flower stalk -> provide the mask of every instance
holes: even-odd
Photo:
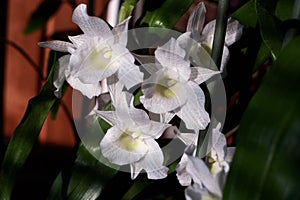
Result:
[[[222,55],[225,39],[226,30],[227,26],[227,16],[229,4],[230,1],[228,0],[219,0],[217,12],[216,25],[213,43],[212,54],[212,58],[218,68],[219,69],[220,69],[221,59],[222,59]]]

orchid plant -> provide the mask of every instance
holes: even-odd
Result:
[[[242,157],[244,146],[234,147],[235,139],[232,135],[240,127],[238,118],[238,124],[228,122],[225,116],[230,118],[232,113],[241,116],[251,98],[244,94],[253,95],[262,72],[267,70],[271,61],[278,67],[286,63],[295,66],[282,57],[280,61],[280,55],[296,55],[293,46],[281,51],[274,40],[263,27],[262,16],[275,26],[277,22],[267,11],[268,7],[261,4],[261,0],[250,1],[230,16],[225,15],[229,2],[219,0],[217,19],[206,21],[210,4],[205,1],[197,2],[176,0],[176,4],[168,0],[153,11],[147,4],[136,0],[127,0],[121,5],[118,24],[112,27],[103,19],[91,15],[86,4],[75,5],[72,20],[82,30],[81,34],[69,36],[63,40],[42,41],[37,44],[41,47],[48,48],[55,52],[61,52],[63,56],[53,59],[53,64],[44,87],[40,94],[32,100],[27,112],[10,143],[0,174],[0,181],[9,183],[0,189],[0,199],[10,199],[13,188],[14,173],[19,171],[34,146],[31,142],[27,151],[15,151],[15,144],[25,144],[23,130],[33,132],[36,138],[48,113],[63,98],[66,84],[80,93],[82,99],[89,99],[88,112],[81,112],[85,130],[75,129],[81,140],[71,172],[66,175],[61,172],[54,182],[49,195],[55,199],[58,195],[62,199],[95,199],[99,197],[113,199],[147,199],[153,184],[158,183],[160,188],[171,179],[172,186],[179,188],[181,197],[188,200],[209,199],[230,199],[229,190],[234,190],[233,186],[227,184],[239,180],[237,166],[243,166],[238,158],[253,165]],[[246,76],[245,82],[257,81],[249,87],[242,84],[240,91],[236,91],[237,86],[222,93],[227,95],[229,114],[226,114],[226,106],[215,100],[219,90],[224,90],[223,79],[226,87],[236,81],[232,66],[241,64],[261,67],[254,73]],[[173,35],[171,29],[189,8],[189,17],[185,18],[184,31]],[[262,191],[264,181],[269,178],[268,168],[274,157],[274,148],[269,147],[273,156],[267,158],[268,162],[258,186]],[[252,31],[260,31],[262,36],[255,40],[262,44],[258,47],[248,38]],[[244,61],[235,61],[230,54],[237,56],[237,51],[242,60],[257,54],[256,62]],[[29,128],[29,120],[37,116],[30,113],[41,113],[33,129]],[[240,13],[250,11],[257,12],[256,18],[247,19]],[[220,64],[211,56],[216,48],[220,48]],[[21,155],[23,156],[10,170],[8,162]],[[265,152],[260,139],[256,143],[248,137],[249,141],[258,146],[259,151]],[[136,44],[140,45],[149,42],[154,34],[156,39],[153,44],[132,48]],[[296,33],[291,31],[284,39],[286,45]],[[121,197],[116,194],[116,182],[122,185]],[[91,133],[88,121],[100,128]],[[92,171],[82,176],[82,169],[91,169]],[[80,137],[80,133],[86,138],[90,137],[90,144]],[[274,136],[273,142],[277,145],[279,136]],[[242,130],[250,132],[245,125],[241,124]],[[157,27],[165,30],[161,33],[156,33]],[[168,147],[171,142],[177,142],[175,147]],[[147,32],[146,36],[138,35],[141,31]],[[141,15],[136,11],[145,7]],[[121,171],[130,172],[125,177]],[[174,152],[180,153],[174,160]],[[164,17],[170,13],[170,20]],[[251,107],[257,111],[254,102]],[[224,34],[217,34],[220,29]],[[236,107],[242,111],[237,112]],[[234,161],[235,151],[237,156]]]
[[[39,46],[50,48],[57,51],[67,52],[71,54],[61,57],[54,81],[56,89],[55,94],[61,93],[61,88],[65,79],[73,87],[89,98],[100,96],[101,90],[100,81],[109,78],[108,84],[111,101],[115,111],[102,111],[95,108],[92,112],[109,123],[112,127],[108,130],[99,145],[102,153],[111,163],[119,165],[130,165],[132,179],[135,179],[142,169],[146,170],[148,179],[161,179],[167,176],[168,168],[163,165],[164,160],[162,151],[156,141],[171,124],[151,120],[145,111],[134,107],[133,102],[133,95],[127,91],[123,91],[124,86],[127,90],[133,86],[141,84],[141,92],[140,101],[145,109],[150,112],[162,115],[169,115],[178,116],[184,123],[187,129],[193,130],[196,134],[207,127],[210,122],[209,114],[205,109],[205,96],[199,85],[219,73],[203,65],[199,66],[191,65],[190,57],[186,55],[186,49],[192,39],[188,39],[188,35],[195,34],[195,31],[185,33],[177,39],[172,38],[166,43],[156,49],[154,53],[156,62],[152,67],[146,66],[145,70],[151,71],[149,78],[143,81],[143,74],[134,63],[134,58],[126,47],[129,17],[111,30],[105,22],[99,18],[87,16],[86,5],[80,4],[74,11],[72,19],[83,31],[82,35],[68,37],[72,43],[60,41],[40,42]],[[195,15],[203,15],[204,3],[199,3],[189,20],[188,27],[194,26],[190,23],[196,20]],[[240,35],[240,25],[234,31],[231,27],[231,35]],[[203,44],[193,44],[194,48],[202,49]],[[206,63],[210,58],[207,53],[202,63]],[[220,157],[220,155],[212,155],[211,158]],[[223,138],[221,145],[226,145]],[[221,196],[221,188],[217,194]],[[207,32],[206,37],[212,37]],[[211,152],[216,152],[213,148]]]

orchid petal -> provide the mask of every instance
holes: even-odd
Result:
[[[161,69],[162,69],[162,66],[156,63],[146,63],[141,65],[141,69],[150,74],[154,74],[155,73]]]
[[[141,128],[145,127],[145,130],[149,129],[147,130],[149,131],[145,131],[145,137],[143,138],[148,138],[150,137],[156,139],[158,139],[163,133],[167,128],[171,126],[170,124],[166,124],[153,121],[150,121],[150,124],[148,121],[148,124],[143,126],[141,126]]]
[[[230,57],[229,51],[227,47],[225,45],[223,48],[223,52],[221,61],[220,72],[225,72],[226,68],[225,68],[227,64]]]
[[[58,62],[58,66],[57,64],[53,79],[53,84],[56,88],[56,91],[55,89],[54,93],[57,98],[61,98],[62,94],[62,87],[66,79],[65,75],[65,71],[68,67],[70,56],[71,55],[66,55],[59,58]]]
[[[109,91],[111,97],[112,103],[116,110],[116,115],[117,115],[121,118],[126,119],[130,119],[129,110],[130,104],[130,100],[134,97],[130,93],[123,91],[124,87],[124,86],[118,79],[114,74],[113,76],[111,76],[107,79]]]
[[[220,131],[221,125],[221,123],[218,123],[215,128],[212,129],[212,131],[208,130],[208,135],[207,133],[202,144],[199,151],[199,157],[202,158],[209,154],[215,146],[217,143],[222,134]]]
[[[69,40],[73,43],[76,48],[80,47],[80,46],[86,42],[87,39],[88,41],[88,37],[84,34],[80,34],[82,35],[70,36],[68,36]]]
[[[142,140],[136,139],[131,138],[131,136],[126,134],[126,133],[115,126],[113,126],[113,127],[109,129],[102,140],[101,139],[100,145],[103,156],[109,159],[112,163],[120,165],[129,164],[137,161],[144,157],[148,150],[147,146],[146,146]]]
[[[61,41],[57,40],[53,40],[53,41],[40,42],[37,44],[41,47],[45,48],[49,48],[55,51],[64,52],[69,52],[69,49],[74,49],[75,47],[74,45],[68,42]]]
[[[80,91],[82,94],[86,96],[90,99],[96,96],[98,96],[100,95],[102,90],[99,82],[98,82],[94,84],[88,84],[82,83],[79,79],[75,77],[70,74],[70,70],[68,68],[65,72],[66,79],[67,81],[71,86],[73,88]]]
[[[231,163],[236,149],[235,147],[229,147],[226,149],[226,153],[225,160],[227,163]]]
[[[217,160],[220,161],[224,161],[225,157],[225,156],[227,145],[225,136],[222,134],[220,134],[220,138],[219,136],[217,143],[213,146],[213,152],[214,150],[217,156]]]
[[[114,34],[114,39],[115,39],[114,43],[118,43],[125,46],[127,45],[127,36],[128,24],[131,17],[130,15],[129,17],[120,23],[115,26],[112,30],[113,36]]]
[[[197,130],[196,133],[180,133],[176,136],[186,145],[190,145],[192,144],[196,145],[198,140],[198,136],[199,134]]]
[[[163,154],[158,144],[152,139],[148,139],[150,140],[145,140],[145,142],[149,148],[149,150],[145,157],[131,165],[132,179],[135,179],[142,169],[146,171],[148,179],[161,179],[166,177],[167,176],[168,168],[164,166],[163,165]]]
[[[139,70],[138,66],[134,64],[129,62],[125,63],[120,61],[119,69],[118,73],[118,77],[120,81],[124,84],[127,89],[129,89],[139,84],[143,81],[143,73]]]
[[[189,59],[192,65],[199,67],[202,67],[212,69],[217,69],[217,68],[211,57],[208,53],[201,45],[201,44],[196,41],[192,39],[191,40],[190,34],[191,33],[187,32],[183,34],[177,39],[177,40],[180,46],[180,47],[184,49],[186,53],[186,59]]]
[[[187,32],[191,32],[192,38],[196,40],[197,41],[199,41],[200,37],[200,34],[203,28],[204,22],[205,20],[206,10],[205,6],[203,2],[200,2],[194,9],[189,18],[187,25]]]
[[[200,41],[201,43],[205,43],[211,50],[212,48],[214,35],[215,29],[216,20],[213,20],[211,21],[207,24],[206,25],[204,28],[200,37]]]
[[[204,188],[203,188],[197,184],[193,184],[193,185],[186,188],[185,191],[185,196],[186,200],[218,200],[219,198],[211,194]]]
[[[176,170],[177,174],[176,175],[178,179],[180,184],[183,186],[187,186],[191,185],[192,181],[192,177],[191,174],[187,173],[186,168],[187,164],[189,161],[189,157],[194,155],[195,150],[196,146],[194,145],[188,145],[185,149],[181,159],[177,166],[176,165]]]
[[[199,67],[192,67],[191,70],[191,75],[190,80],[196,82],[194,83],[200,84],[206,81],[212,77],[213,76],[220,73],[218,72],[220,71],[214,71],[207,68]]]
[[[190,62],[185,60],[184,59],[185,55],[185,51],[180,47],[177,41],[173,38],[171,38],[166,44],[161,47],[158,47],[156,51],[155,52],[155,57],[162,66],[170,70],[174,70],[175,71],[180,75],[180,79],[179,80],[183,81],[187,81],[190,75]]]
[[[189,87],[187,87],[188,91],[189,100],[188,101],[178,112],[176,112],[177,116],[181,118],[185,123],[188,129],[201,130],[205,129],[208,124],[210,120],[208,113],[204,110],[205,97],[204,93],[198,85],[194,83],[189,81],[188,83]]]
[[[110,29],[106,22],[101,19],[97,17],[94,17],[88,16],[87,11],[87,6],[84,4],[79,4],[75,9],[73,13],[72,20],[75,24],[76,23],[85,34],[93,36],[99,36],[99,35],[104,38],[108,38],[112,37],[112,34]]]
[[[164,113],[160,114],[160,122],[164,123],[168,123],[172,120],[175,115],[175,113],[165,112],[167,113]]]
[[[193,157],[194,156],[189,156],[189,160],[187,164],[186,169],[187,173],[191,174],[194,182],[200,185],[204,184],[203,185],[208,191],[217,196],[220,197],[222,196],[222,192],[220,187],[213,177],[210,173],[209,170],[204,162],[204,161],[199,158]]]
[[[188,158],[189,159],[187,154],[185,152],[182,156],[181,160],[180,161],[176,167],[176,171],[177,173],[176,175],[179,182],[182,186],[187,186],[191,185],[192,181],[192,178],[190,174],[186,172],[186,167],[188,162]]]
[[[225,39],[225,44],[228,46],[232,45],[232,44],[240,39],[242,35],[243,26],[236,20],[232,18],[229,18],[227,24],[226,34]]]
[[[98,116],[105,120],[108,123],[113,126],[114,125],[116,125],[120,123],[120,121],[118,117],[114,111],[106,111],[94,110],[94,113]]]
[[[183,49],[186,51],[189,49],[191,49],[192,46],[196,44],[198,44],[196,40],[195,42],[195,40],[191,38],[191,32],[186,32],[182,34],[177,38],[178,45]],[[185,56],[187,54],[186,52]]]
[[[167,71],[161,70],[150,76],[151,77],[143,82],[142,87],[142,91],[144,95],[140,97],[140,100],[143,104],[145,108],[152,112],[157,113],[163,113],[171,111],[176,109],[182,106],[186,103],[188,99],[188,95],[186,93],[186,85],[173,79],[172,80],[172,75]],[[169,87],[168,84],[172,84]]]
[[[119,66],[117,60],[118,59],[125,59],[125,57],[122,57],[115,52],[108,44],[101,42],[89,40],[72,54],[70,61],[70,66],[72,70],[73,75],[79,78],[83,83],[90,84],[100,81],[108,77],[117,71]],[[125,49],[125,47],[122,48]]]

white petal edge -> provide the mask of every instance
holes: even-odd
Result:
[[[196,82],[194,83],[200,84],[206,81],[212,77],[213,76],[220,73],[219,71],[214,71],[210,69],[201,67],[192,67],[191,70],[191,75],[190,80]]]
[[[138,66],[132,63],[126,62],[128,63],[121,63],[120,61],[120,66],[118,72],[118,77],[120,81],[124,84],[127,89],[129,89],[135,86],[140,84],[143,80],[144,74],[140,71]]]
[[[132,180],[133,178],[134,180],[143,168],[146,171],[148,179],[154,179],[154,180],[158,179],[162,179],[166,177],[167,177],[168,168],[164,166],[163,165],[163,160],[164,160],[162,151],[157,143],[157,142],[152,139],[148,139],[150,140],[145,140],[145,142],[149,148],[149,150],[145,157],[140,160],[139,161],[132,164],[131,165]]]
[[[223,48],[223,50],[221,62],[220,71],[222,74],[222,76],[225,76],[227,72],[226,71],[226,66],[230,57],[229,50],[225,45]]]
[[[191,175],[194,182],[200,185],[204,184],[203,185],[208,191],[217,196],[220,197],[222,196],[222,191],[218,183],[210,173],[208,168],[204,162],[204,161],[199,158],[191,156],[189,156],[189,160],[186,167],[186,171]]]
[[[197,41],[199,41],[200,37],[200,34],[203,28],[204,22],[205,20],[206,10],[205,6],[203,2],[200,2],[194,9],[191,14],[188,21],[187,26],[187,32],[191,32],[192,38],[196,40]]]
[[[61,41],[57,40],[52,40],[54,41],[50,41],[40,42],[38,44],[39,46],[45,48],[49,48],[55,51],[64,52],[72,53],[68,50],[70,49],[74,49],[75,47],[74,45],[68,42]]]
[[[62,96],[62,87],[66,79],[65,74],[65,72],[68,67],[69,63],[70,55],[66,55],[59,58],[58,62],[58,66],[57,64],[56,67],[53,79],[53,84],[56,88],[56,91],[55,89],[54,93],[57,98],[61,98]]]
[[[90,99],[91,99],[100,95],[102,90],[101,89],[100,82],[93,84],[85,84],[81,82],[78,78],[72,76],[70,73],[69,69],[68,68],[65,72],[66,79],[68,83],[72,86],[72,88],[77,90],[81,92],[84,95]]]
[[[87,10],[87,6],[84,4],[79,4],[75,9],[73,13],[72,20],[75,24],[76,23],[85,34],[93,36],[100,36],[103,38],[111,38],[112,36],[111,30],[104,20],[101,19],[97,17],[89,16],[88,17]]]
[[[229,18],[227,24],[226,34],[225,39],[225,44],[228,46],[232,45],[234,43],[241,38],[243,30],[243,26],[236,20],[232,18]]]
[[[128,24],[131,17],[130,15],[129,17],[124,20],[120,23],[115,26],[112,30],[112,32],[114,36],[114,43],[118,43],[125,46],[127,45],[127,36]]]
[[[166,44],[161,47],[158,47],[155,52],[155,57],[161,65],[169,70],[171,70],[176,71],[181,81],[187,81],[190,75],[190,62],[184,59],[185,57],[185,51],[180,47],[178,42],[173,38],[171,38]]]
[[[188,91],[188,102],[175,114],[179,117],[185,122],[186,126],[188,129],[197,130],[204,130],[210,121],[209,115],[208,114],[205,110],[204,106],[205,102],[205,96],[203,92],[200,87],[196,84],[190,81],[188,83],[189,87],[187,87]]]
[[[214,36],[216,20],[213,20],[211,21],[207,24],[206,25],[204,28],[200,37],[201,37],[200,42],[206,43],[206,45],[207,45],[212,49],[213,40]]]
[[[142,141],[140,141],[137,145],[136,149],[130,151],[123,148],[121,146],[118,142],[120,137],[123,133],[124,132],[115,126],[113,126],[113,127],[109,129],[102,140],[101,139],[100,145],[101,151],[104,157],[105,157],[111,162],[115,164],[122,165],[129,164],[137,161],[144,157],[148,151],[149,150],[146,144]]]

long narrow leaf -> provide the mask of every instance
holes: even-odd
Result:
[[[270,49],[273,59],[276,60],[280,51],[282,45],[283,37],[281,32],[280,31],[280,23],[279,19],[275,17],[274,12],[275,14],[275,6],[269,6],[272,5],[276,5],[276,0],[275,2],[271,1],[266,2],[266,1],[259,0],[255,0],[255,8],[258,18],[259,25],[263,41],[268,48]]]
[[[256,14],[253,0],[251,0],[248,2],[232,14],[232,17],[237,19],[245,28],[250,27],[255,28],[257,23],[257,16]]]
[[[90,199],[88,200],[96,199],[101,193],[103,188],[110,179],[116,174],[116,170],[107,166],[100,162],[87,150],[83,144],[81,144],[78,151],[77,156],[78,156],[75,163],[74,167],[72,171],[72,175],[69,186],[68,190],[69,196],[68,194],[68,199],[72,200],[83,199]],[[99,147],[97,151],[100,151]]]
[[[36,142],[43,124],[50,110],[53,105],[58,99],[54,95],[53,77],[55,65],[55,58],[54,60],[52,69],[40,93],[35,97],[29,100],[27,108],[23,118],[15,130],[7,148],[0,173],[0,199],[9,199],[14,186],[17,175],[21,169],[29,155],[33,147]]]
[[[300,43],[300,37],[297,37],[288,44],[282,51],[266,79],[250,104],[244,116],[238,133],[236,154],[233,161],[232,166],[225,189],[225,199],[232,200],[240,200],[247,199],[251,200],[266,199],[300,199],[300,175],[299,171],[300,155],[300,111],[300,95],[299,91],[300,69],[300,53],[299,49]]]
[[[176,23],[180,17],[184,14],[194,1],[192,0],[165,0],[161,6],[153,11],[147,11],[146,15],[145,16],[141,22],[141,25],[146,24],[150,27],[151,27],[172,28]]]
[[[62,173],[59,173],[51,187],[49,194],[47,198],[47,200],[63,200],[63,192],[62,187],[63,189],[63,184]]]

